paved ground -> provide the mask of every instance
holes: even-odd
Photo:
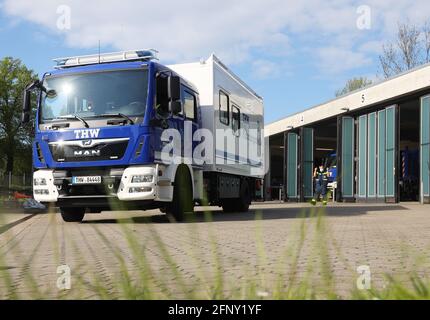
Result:
[[[250,213],[225,214],[211,207],[212,221],[202,212],[197,213],[194,222],[171,224],[159,211],[137,212],[113,212],[87,215],[82,224],[65,224],[58,214],[29,215],[0,213],[0,298],[68,298],[131,297],[138,289],[157,297],[190,297],[189,292],[197,290],[200,298],[210,298],[210,285],[223,283],[222,292],[241,298],[240,290],[255,282],[257,290],[271,294],[278,283],[286,289],[290,283],[300,284],[306,279],[325,289],[325,274],[333,275],[335,291],[345,298],[357,279],[357,266],[366,265],[370,268],[373,286],[383,286],[383,275],[387,273],[405,277],[415,271],[424,276],[429,276],[430,222],[430,207],[413,204],[390,205],[336,204],[323,209],[326,216],[319,225],[313,217],[317,211],[306,204],[254,204]],[[57,268],[62,265],[69,265],[71,273],[71,290],[59,290]],[[284,274],[283,280],[279,281],[278,274]],[[254,220],[261,215],[262,220]]]

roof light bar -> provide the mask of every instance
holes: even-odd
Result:
[[[52,60],[58,64],[54,68],[58,69],[79,66],[104,63],[126,61],[139,61],[158,60],[158,51],[154,49],[145,49],[141,50],[134,50],[118,52],[98,54],[80,56],[60,58]]]

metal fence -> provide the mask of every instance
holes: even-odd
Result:
[[[27,192],[31,191],[32,187],[32,173],[25,173],[21,175],[16,175],[11,172],[0,172],[0,190],[3,192],[13,191],[23,192]]]

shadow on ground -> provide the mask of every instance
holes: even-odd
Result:
[[[5,271],[13,269],[17,268],[16,267],[8,266],[0,266],[0,271]]]
[[[239,221],[252,221],[256,219],[257,213],[263,220],[284,219],[293,219],[314,216],[317,214],[322,214],[326,216],[337,217],[348,216],[363,215],[371,211],[399,211],[408,209],[400,205],[372,206],[354,206],[318,207],[294,208],[273,208],[253,209],[246,213],[225,213],[221,210],[214,210],[210,211],[206,214],[202,211],[194,213],[191,219],[182,223],[195,223]],[[94,219],[82,221],[85,224],[105,224],[128,223],[169,223],[169,218],[165,215],[154,215],[152,216],[137,216],[124,219]]]

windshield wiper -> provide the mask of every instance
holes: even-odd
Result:
[[[134,123],[134,122],[131,118],[126,115],[122,113],[114,113],[110,114],[105,114],[97,115],[97,117],[119,117],[125,119],[123,120],[127,120],[132,126]]]
[[[54,119],[54,120],[59,119],[69,120],[74,119],[78,120],[82,122],[86,128],[89,128],[89,126],[87,122],[82,118],[78,116],[74,115],[68,115],[64,116],[60,116]]]

